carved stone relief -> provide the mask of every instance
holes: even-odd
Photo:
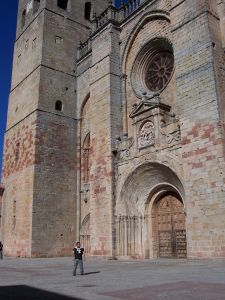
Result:
[[[117,138],[115,145],[115,147],[114,152],[115,152],[117,156],[117,160],[123,161],[129,158],[131,153],[131,148],[133,144],[133,138],[126,138],[123,140],[122,140],[119,138]]]
[[[89,201],[90,195],[90,184],[88,183],[83,183],[82,187],[83,185],[83,187],[81,191],[82,197],[81,195],[82,200],[86,203]]]
[[[138,143],[138,147],[141,148],[149,146],[154,145],[155,141],[155,131],[154,124],[150,121],[148,121],[144,123],[145,124],[141,126],[139,134]]]
[[[165,137],[165,142],[170,145],[171,144],[175,143],[180,142],[181,135],[180,131],[179,120],[178,120],[174,118],[173,122],[169,124],[167,124],[164,122],[162,123],[161,121],[161,125],[160,132],[163,137]]]

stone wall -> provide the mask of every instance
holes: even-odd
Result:
[[[39,112],[37,116],[36,129],[36,145],[34,174],[33,200],[32,223],[32,256],[61,256],[70,255],[72,246],[76,238],[76,158],[76,124],[75,120],[63,116],[55,115],[49,113]]]
[[[36,140],[36,114],[31,114],[31,115],[9,130],[5,135],[4,154],[2,174],[4,184],[6,188],[3,196],[2,217],[2,235],[4,242],[4,251],[6,255],[15,256],[31,256],[31,241],[32,221],[30,217],[32,215],[33,197],[33,183],[35,156],[35,151],[34,147]]]
[[[176,66],[177,74],[177,93],[178,105],[181,118],[182,154],[186,195],[187,211],[188,251],[190,257],[208,257],[224,256],[224,202],[223,198],[224,166],[224,141],[223,124],[220,116],[222,112],[218,110],[220,99],[216,87],[216,77],[214,65],[214,45],[212,41],[212,26],[209,28],[209,20],[215,16],[211,16],[215,11],[208,9],[206,1],[196,3],[195,11],[190,12],[183,2],[174,12],[172,16],[176,21],[173,26],[175,56],[177,62]],[[214,27],[214,35],[218,28]]]
[[[185,217],[188,257],[225,257],[225,226],[224,185],[225,181],[224,140],[224,39],[222,30],[224,26],[224,12],[222,3],[208,0],[142,1],[139,7],[124,18],[104,20],[90,36],[90,22],[82,16],[83,1],[68,1],[67,10],[58,8],[55,1],[42,1],[35,12],[30,9],[25,24],[21,27],[24,7],[29,8],[30,2],[25,0],[19,2],[18,32],[15,47],[12,86],[9,105],[7,131],[5,137],[3,172],[4,193],[2,209],[3,213],[2,230],[6,254],[16,256],[60,256],[69,255],[74,241],[82,236],[91,255],[110,256],[117,255],[154,258],[158,257],[153,209],[163,193],[171,193],[177,200]],[[145,73],[153,56],[161,51],[173,62],[170,74],[162,87],[153,91],[149,88]],[[88,53],[76,62],[76,49],[80,41],[89,39]],[[108,1],[95,0],[92,7],[99,13],[108,5]],[[156,76],[168,72],[161,61]],[[122,237],[128,240],[127,245],[117,242]],[[121,226],[127,229],[121,236]],[[57,109],[56,102],[61,102],[61,108]]]
[[[90,135],[91,157],[92,163],[90,167],[90,205],[91,217],[90,221],[91,235],[91,253],[94,255],[103,255],[110,256],[113,254],[112,233],[113,211],[112,213],[113,193],[113,164],[112,144],[116,133],[120,130],[121,126],[119,113],[120,105],[120,99],[119,80],[120,77],[118,59],[118,32],[113,27],[109,26],[101,34],[94,37],[92,43],[92,66],[90,70],[90,99],[91,103],[90,120]]]
[[[68,1],[67,9],[57,8],[57,1],[40,1],[40,5],[34,6],[33,1],[19,0],[17,39],[15,44],[12,87],[9,103],[7,131],[5,137],[3,173],[3,181],[6,186],[3,203],[3,236],[6,255],[29,257],[54,256],[61,256],[70,255],[73,244],[78,237],[78,231],[79,217],[77,211],[77,148],[76,95],[77,91],[76,82],[76,67],[75,63],[77,47],[81,39],[86,39],[90,22],[84,19],[84,1]],[[61,103],[57,109],[57,101]]]
[[[187,228],[188,250],[188,257],[224,257],[224,202],[223,198],[224,172],[224,144],[223,105],[219,98],[223,95],[222,84],[218,83],[223,80],[222,75],[217,75],[221,69],[218,62],[220,55],[220,32],[218,28],[218,21],[215,15],[215,6],[208,6],[206,1],[198,1],[194,10],[186,1],[180,1],[169,7],[171,23],[161,18],[157,22],[157,14],[152,21],[148,15],[148,11],[145,10],[146,23],[140,27],[140,31],[134,29],[135,19],[125,24],[121,34],[124,45],[128,48],[123,51],[124,71],[128,77],[126,87],[127,95],[127,111],[129,115],[136,101],[129,78],[134,60],[139,50],[150,40],[154,37],[154,33],[159,37],[166,37],[173,42],[175,61],[174,78],[160,95],[161,101],[172,106],[172,110],[180,120],[181,142],[178,146],[168,145],[168,149],[160,150],[156,148],[157,153],[154,153],[154,147],[147,150],[137,150],[135,144],[136,134],[135,123],[128,117],[128,130],[130,142],[124,140],[124,146],[119,146],[120,154],[118,168],[118,181],[117,185],[118,191],[118,206],[120,202],[121,190],[120,186],[135,165],[139,166],[144,161],[156,161],[164,165],[166,156],[172,157],[168,161],[170,168],[176,171],[184,185],[185,195],[183,199],[187,212],[186,224]],[[152,8],[159,8],[163,6],[163,1],[158,1],[148,8],[150,17]],[[135,37],[132,42],[132,47],[129,41],[129,32],[135,33]],[[144,201],[148,198],[149,191],[144,192],[145,188],[142,184]],[[134,182],[134,194],[138,186],[139,182]],[[217,41],[215,46],[212,40]],[[217,81],[219,87],[215,86]],[[158,178],[156,173],[154,179]]]

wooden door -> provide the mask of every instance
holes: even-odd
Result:
[[[169,258],[185,258],[187,254],[186,251],[186,239],[185,220],[185,216],[183,210],[183,204],[176,195],[172,194],[166,194],[158,201],[157,206],[157,225],[158,247],[159,257],[164,258],[162,257]]]

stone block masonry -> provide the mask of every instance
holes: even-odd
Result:
[[[120,9],[113,7],[111,1],[93,0],[89,12],[83,0],[70,0],[61,8],[56,1],[42,1],[34,7],[26,0],[20,0],[14,58],[12,88],[10,96],[2,175],[4,188],[1,213],[1,234],[7,255],[29,257],[62,256],[70,255],[74,241],[80,239],[85,245],[88,255],[108,257],[157,258],[194,258],[225,257],[225,173],[224,44],[224,5],[222,1],[198,0],[161,0],[131,1]],[[79,44],[81,52],[78,60],[77,49]]]

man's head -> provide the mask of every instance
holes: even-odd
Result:
[[[78,242],[80,241],[76,242],[76,246],[79,247],[80,247],[80,242]]]

